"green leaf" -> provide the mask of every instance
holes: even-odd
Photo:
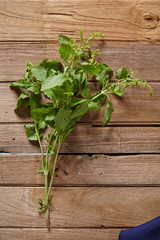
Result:
[[[28,81],[27,79],[21,79],[17,81],[10,84],[10,87],[17,87],[22,89],[26,89],[30,87],[31,87],[31,85]]]
[[[61,107],[57,114],[55,118],[55,127],[58,133],[63,135],[68,129],[70,126],[70,122],[71,118],[70,111],[68,110],[66,110],[62,108]]]
[[[58,37],[58,41],[61,43],[67,42],[70,43],[71,41],[71,39],[64,35],[59,35]]]
[[[35,94],[37,95],[33,94],[30,96],[30,106],[31,116],[32,120],[37,121],[37,117],[35,113],[34,114],[34,110],[40,107],[41,95],[39,95]]]
[[[115,94],[119,96],[122,96],[124,93],[121,88],[120,86],[115,83],[113,83],[110,87],[111,93]]]
[[[37,136],[35,130],[35,125],[33,124],[27,124],[23,125],[25,126],[26,133],[28,140],[33,141],[37,141]]]
[[[42,91],[52,88],[59,86],[61,86],[67,79],[67,77],[62,73],[60,73],[56,75],[53,75],[49,77],[42,83],[41,90]]]
[[[88,111],[88,106],[89,102],[87,101],[85,101],[85,102],[81,104],[77,107],[75,107],[77,108],[73,111],[72,116],[71,118],[76,121],[79,121],[84,114]]]
[[[28,101],[24,102],[23,106],[26,108],[26,107],[30,106],[30,100],[26,100]]]
[[[27,63],[27,70],[30,71],[34,66],[29,60]]]
[[[95,102],[90,102],[88,105],[88,110],[96,110],[103,109]]]
[[[45,121],[41,120],[38,122],[38,131],[46,128],[47,125]]]
[[[20,106],[21,106],[24,101],[24,100],[29,98],[29,95],[26,93],[21,93],[18,99],[17,104],[15,109],[16,109]]]
[[[99,83],[100,84],[105,86],[106,88],[109,84],[109,76],[108,72],[113,71],[112,68],[111,69],[108,65],[104,64],[100,64],[98,65],[101,69],[101,71],[100,72],[96,74],[96,79]]]
[[[101,69],[98,65],[97,67],[92,65],[92,64],[87,62],[83,62],[79,64],[79,68],[83,70],[83,71],[88,73],[92,75],[94,75],[101,71]]]
[[[98,64],[98,67],[101,68],[101,71],[106,70],[106,72],[110,72],[114,70],[109,66],[107,64],[101,63],[103,64]]]
[[[39,89],[35,86],[30,86],[32,87],[27,88],[27,90],[32,92],[36,94],[40,94],[40,93]]]
[[[45,121],[46,116],[49,115],[53,115],[55,113],[53,107],[47,107],[49,108],[42,107],[41,108],[37,108],[32,110],[32,119],[37,122],[42,121],[40,120]]]
[[[79,87],[79,91],[80,95],[84,98],[89,98],[90,89],[89,84],[86,78],[85,79],[82,83],[81,83]]]
[[[84,102],[85,101],[87,100],[81,98],[77,98],[73,96],[71,102],[70,101],[70,106],[73,107],[79,104]]]
[[[37,209],[40,210],[44,210],[46,208],[44,204],[43,206],[41,206]]]
[[[43,202],[41,198],[39,198],[38,201],[41,206],[43,205]]]
[[[100,92],[97,92],[96,94],[92,95],[91,100],[92,98],[95,98],[93,101],[93,102],[96,102],[98,105],[101,105],[105,101],[106,98],[106,95],[102,93],[101,95]],[[95,96],[99,95],[98,97]],[[100,94],[100,95],[99,94]],[[96,98],[95,98],[96,97]]]
[[[108,101],[106,108],[105,113],[103,124],[102,126],[104,126],[110,121],[112,117],[112,113],[114,110],[112,103],[113,102]]]
[[[122,67],[121,69],[117,70],[115,78],[118,79],[123,79],[127,78],[128,74],[128,73],[127,69]]]
[[[48,58],[43,60],[42,60],[40,64],[38,65],[41,66],[43,68],[45,68],[47,61],[48,63]]]
[[[56,60],[52,60],[52,61],[46,63],[45,68],[49,70],[52,69],[56,71],[59,71],[61,67],[61,62]]]
[[[41,167],[38,171],[40,173],[44,173],[44,171]]]
[[[53,146],[49,145],[48,152],[49,155],[52,156],[55,154],[54,149],[56,148]]]
[[[44,68],[40,66],[35,66],[37,67],[33,67],[31,70],[32,73],[38,81],[44,81],[46,78],[47,72]]]
[[[59,51],[60,55],[62,59],[66,61],[69,57],[71,53],[72,49],[72,47],[68,44],[64,44],[64,43],[60,46]]]
[[[30,91],[36,93],[34,94],[39,94],[39,89],[31,83],[26,79],[21,79],[16,82],[11,83],[10,86],[11,87],[17,87],[21,89],[26,89]]]

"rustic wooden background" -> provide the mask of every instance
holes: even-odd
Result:
[[[117,240],[120,230],[136,226],[160,215],[160,94],[160,0],[154,0],[54,0],[0,0],[0,105],[1,109],[0,120],[0,217],[0,240],[14,240],[29,239],[40,240],[44,239],[65,240]],[[59,58],[57,40],[57,35],[62,34],[78,39],[80,27],[88,37],[92,32],[102,32],[106,36],[102,42],[98,39],[93,43],[93,48],[99,48],[98,60],[105,62],[116,70],[122,66],[134,69],[135,75],[149,81],[154,91],[154,95],[151,99],[146,89],[133,87],[126,90],[123,98],[112,97],[115,109],[111,123],[105,128],[101,127],[104,111],[99,111],[87,114],[68,138],[69,147],[63,147],[57,166],[57,177],[54,182],[52,211],[51,212],[51,233],[47,231],[45,225],[45,214],[39,215],[37,209],[38,205],[37,199],[44,194],[44,179],[37,171],[41,164],[39,160],[39,148],[29,143],[25,136],[24,123],[30,121],[27,113],[23,111],[17,111],[17,115],[13,110],[15,106],[18,94],[9,88],[9,83],[22,77],[27,61],[31,60],[36,65],[44,58],[55,59]],[[92,84],[92,88],[96,87]]]

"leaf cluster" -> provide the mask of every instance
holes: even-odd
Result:
[[[72,40],[66,36],[62,35],[57,36],[60,44],[59,51],[61,58],[66,62],[54,60],[50,61],[47,59],[43,60],[38,66],[34,66],[31,62],[27,62],[27,68],[24,74],[24,79],[21,79],[11,84],[12,87],[17,87],[21,89],[28,90],[21,93],[18,99],[16,108],[17,108],[24,103],[24,107],[30,106],[31,119],[36,123],[29,125],[30,124],[25,125],[27,136],[29,140],[38,140],[36,135],[35,124],[38,126],[38,131],[40,135],[40,139],[43,135],[41,130],[45,128],[48,124],[51,128],[55,128],[57,133],[62,141],[74,128],[76,122],[80,120],[85,113],[90,110],[100,109],[101,104],[104,102],[109,93],[115,94],[121,97],[124,93],[122,87],[126,88],[132,85],[138,85],[147,86],[152,94],[152,89],[148,84],[140,79],[133,79],[133,70],[131,70],[129,75],[126,68],[122,68],[117,70],[115,78],[117,81],[109,85],[109,73],[113,71],[113,69],[104,63],[99,63],[95,61],[95,59],[98,49],[91,51],[90,42],[97,36],[103,37],[103,34],[99,33],[94,34],[86,40],[84,39],[82,30],[80,30],[80,44],[76,44],[76,40]],[[100,91],[92,95],[90,93],[89,81],[93,76],[102,87]],[[114,111],[112,103],[108,99],[103,125],[104,126],[111,120],[112,112]],[[50,101],[43,103],[42,98],[43,95]]]
[[[100,50],[96,49],[92,51],[90,44],[97,37],[105,37],[100,33],[94,33],[88,38],[84,40],[83,31],[80,29],[80,41],[73,40],[63,35],[58,35],[59,47],[59,53],[62,61],[44,59],[39,65],[35,66],[30,62],[27,63],[27,67],[24,74],[24,78],[10,84],[10,86],[21,89],[21,93],[18,99],[16,109],[22,105],[30,108],[30,114],[33,124],[26,124],[25,126],[27,138],[32,141],[38,141],[41,149],[42,159],[42,167],[39,171],[47,175],[51,172],[51,182],[52,184],[52,179],[55,175],[55,166],[58,153],[55,158],[55,163],[52,172],[50,169],[50,157],[54,155],[57,146],[59,152],[60,146],[68,134],[74,129],[75,125],[83,116],[87,111],[101,109],[101,105],[107,99],[106,107],[103,124],[104,127],[111,119],[114,108],[109,96],[110,94],[114,94],[120,96],[124,94],[123,88],[127,88],[131,85],[148,87],[151,95],[152,95],[152,89],[146,82],[139,79],[134,79],[133,69],[131,69],[129,74],[126,68],[121,68],[116,71],[115,82],[109,83],[110,73],[114,71],[111,67],[104,63],[100,63],[96,61],[96,54]],[[45,161],[44,159],[43,150],[41,142],[43,135],[43,131],[48,125],[51,129],[50,134],[44,139],[48,142],[48,146]],[[101,87],[101,89],[97,92],[91,94],[89,82],[94,78]],[[48,194],[46,196],[46,204],[44,204],[39,199],[40,209],[44,209],[49,203],[49,194],[50,190],[48,190]]]

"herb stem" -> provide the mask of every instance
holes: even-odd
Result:
[[[46,159],[45,170],[45,174],[48,174],[48,170],[50,167],[49,163],[51,162],[49,161],[48,160],[49,149],[52,137],[53,132],[53,128],[52,127],[50,133],[49,137],[48,148],[47,147]]]
[[[60,142],[58,145],[58,146],[55,158],[54,163],[53,170],[52,171],[50,183],[48,191],[47,200],[48,201],[49,196],[51,189],[52,185],[55,172],[56,164],[59,152],[61,144]]]
[[[48,194],[48,175],[49,174],[45,175],[45,188],[46,202],[46,212],[47,210],[46,215],[47,219],[46,217],[46,224],[49,231],[50,229],[50,223],[49,214],[49,210],[48,197],[47,198]]]
[[[107,93],[106,92],[106,90],[102,90],[101,92],[92,98],[91,97],[92,102],[94,100],[103,94]]]
[[[35,131],[37,136],[37,140],[38,140],[41,152],[41,157],[42,165],[42,169],[44,169],[44,160],[43,149],[40,138],[37,126],[37,124],[35,121]]]

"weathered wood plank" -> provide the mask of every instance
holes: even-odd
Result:
[[[28,240],[32,239],[37,240],[60,240],[58,239],[65,240],[83,240],[81,239],[87,240],[91,240],[89,239],[96,240],[100,239],[103,240],[117,240],[119,235],[119,233],[121,230],[120,228],[116,229],[93,229],[95,228],[89,229],[52,229],[49,233],[47,229],[38,228],[15,228],[17,229],[11,228],[0,228],[0,233],[1,239],[10,240]]]
[[[106,185],[118,185],[122,186],[129,185],[160,185],[160,155],[140,155],[116,156],[94,155],[90,156],[86,155],[60,155],[56,170],[57,177],[55,177],[54,182],[54,186],[73,186]],[[14,155],[0,155],[0,184],[11,185],[25,185],[29,186],[44,185],[44,178],[43,174],[38,173],[38,169],[41,167],[41,163],[40,156],[33,155],[29,156],[21,155],[22,156]]]
[[[160,128],[158,127],[108,127],[93,127],[88,124],[78,124],[74,130],[66,139],[69,146],[62,145],[61,153],[121,153],[160,153]],[[35,153],[40,151],[38,144],[29,142],[26,137],[25,132],[24,126],[21,124],[0,124],[0,133],[2,137],[0,139],[0,151],[3,152],[18,153]],[[46,143],[44,143],[44,147],[46,150]]]
[[[149,84],[153,87],[154,94],[151,98],[147,88],[141,87],[137,87],[133,86],[127,89],[124,89],[125,94],[121,97],[117,97],[116,95],[110,94],[110,97],[113,102],[114,108],[115,110],[112,115],[112,119],[111,123],[113,124],[116,122],[120,124],[124,123],[127,124],[136,124],[142,122],[144,124],[153,123],[160,123],[160,113],[159,109],[160,95],[159,96],[160,88],[160,83],[153,83]],[[14,113],[14,109],[16,105],[19,94],[14,90],[10,89],[9,83],[0,83],[0,110],[1,108],[0,122],[30,122],[31,120],[29,116],[29,111],[23,108],[18,109]],[[81,122],[88,122],[93,124],[102,123],[104,118],[105,110],[105,104],[103,104],[104,109],[99,110],[95,111],[91,111],[84,116],[81,120]],[[91,91],[92,93],[99,89],[97,84],[91,83]]]
[[[51,40],[56,39],[58,34],[65,33],[76,38],[77,38],[79,28],[83,28],[88,35],[93,32],[93,25],[94,27],[94,32],[103,32],[105,35],[105,39],[110,40],[130,40],[134,41],[141,40],[145,41],[148,40],[160,40],[159,35],[160,31],[159,24],[159,12],[160,2],[157,0],[153,1],[145,0],[141,1],[127,0],[120,0],[116,1],[108,0],[103,0],[99,2],[95,0],[79,0],[71,1],[73,0],[65,1],[67,0],[59,1],[47,1],[37,0],[33,1],[13,0],[11,5],[11,0],[2,0],[0,4],[1,13],[0,18],[0,27],[1,32],[0,41],[14,41],[19,40],[26,41]]]
[[[137,187],[128,188],[120,187],[122,188],[113,187],[115,188],[101,187],[56,187],[52,189],[51,195],[53,196],[50,216],[51,218],[51,227],[101,227],[102,225],[105,227],[132,227],[143,223],[157,216],[157,214],[160,210],[160,189],[155,187]],[[44,188],[32,188],[0,187],[0,194],[1,195],[0,202],[1,211],[0,226],[3,227],[45,227],[45,214],[39,214],[37,209],[38,205],[37,199],[41,196],[44,200]]]
[[[122,42],[111,42],[103,41],[102,43],[98,42],[92,44],[93,49],[99,48],[99,52],[97,55],[97,60],[105,63],[112,67],[115,71],[123,66],[128,69],[132,68],[134,69],[135,77],[140,77],[145,80],[150,81],[160,81],[160,76],[159,61],[160,55],[159,50],[160,44],[142,43],[137,43],[127,42],[127,44]],[[58,49],[58,40],[56,44],[47,43],[35,43],[31,42],[25,43],[20,42],[16,43],[12,42],[5,42],[0,44],[0,50],[1,54],[0,63],[0,81],[15,81],[23,77],[23,74],[26,68],[26,63],[30,60],[33,64],[38,65],[42,59],[49,58],[50,60],[54,58],[60,60]]]

